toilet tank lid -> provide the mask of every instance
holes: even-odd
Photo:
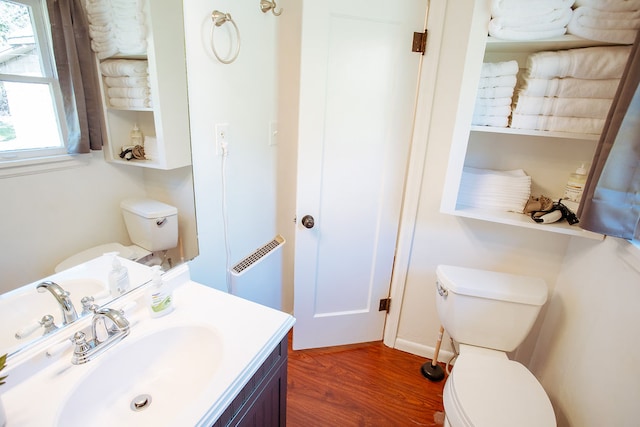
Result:
[[[450,291],[458,294],[539,306],[543,305],[547,301],[548,291],[546,282],[540,278],[469,268],[446,265],[439,265],[436,269],[436,274],[441,285]]]
[[[177,215],[177,208],[156,200],[145,198],[129,198],[121,201],[120,207],[145,218],[156,218]]]

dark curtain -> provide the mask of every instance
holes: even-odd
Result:
[[[628,239],[640,239],[640,91],[638,87],[640,80],[640,56],[639,52],[640,31],[631,52],[630,57],[600,139],[583,195],[583,200],[578,212],[582,228],[603,234]]]
[[[68,135],[67,147],[70,154],[88,153],[92,150],[102,150],[102,129],[101,102],[98,81],[98,76],[93,53],[90,48],[89,25],[80,0],[47,0],[47,5],[51,26],[54,53],[67,121]]]

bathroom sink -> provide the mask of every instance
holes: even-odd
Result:
[[[67,426],[84,426],[169,425],[194,402],[200,399],[220,365],[222,350],[222,340],[217,331],[210,326],[190,325],[179,325],[160,330],[138,338],[128,337],[111,350],[88,364],[96,364],[71,391],[61,408],[56,425]]]

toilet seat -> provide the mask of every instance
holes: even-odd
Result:
[[[443,397],[446,417],[452,427],[556,427],[556,422],[553,408],[545,391],[535,377],[520,363],[503,358],[480,354],[461,354],[457,359],[451,374],[446,382]]]
[[[64,260],[57,265],[54,270],[56,273],[67,269],[101,256],[106,253],[114,252],[118,252],[119,256],[133,261],[137,261],[142,258],[150,254],[151,252],[136,245],[126,246],[119,243],[107,243],[87,249]]]

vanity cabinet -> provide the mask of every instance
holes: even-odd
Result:
[[[565,220],[551,224],[537,224],[528,215],[510,212],[496,212],[467,207],[458,203],[458,193],[464,166],[487,169],[502,170],[523,169],[532,179],[531,195],[536,196],[544,195],[556,201],[562,197],[569,174],[583,163],[588,167],[591,163],[600,135],[528,130],[482,126],[470,126],[483,62],[500,62],[514,60],[518,61],[521,76],[525,70],[527,57],[534,52],[563,50],[601,45],[605,44],[568,35],[552,39],[521,42],[498,40],[487,35],[487,24],[491,16],[486,2],[476,2],[469,31],[465,33],[466,49],[459,50],[464,57],[464,70],[461,74],[460,89],[455,127],[441,206],[441,211],[453,215],[512,225],[550,232],[601,239],[601,235],[580,229],[579,224],[571,226]]]
[[[287,369],[288,353],[288,337],[285,336],[220,417],[213,425],[213,427],[224,427],[228,426],[241,427],[284,427],[286,423]]]
[[[105,134],[104,154],[107,161],[142,167],[161,169],[173,169],[191,165],[190,138],[185,48],[184,43],[184,20],[181,0],[165,0],[161,2],[148,0],[145,3],[145,19],[147,34],[147,56],[118,56],[97,61],[100,78]],[[148,61],[149,85],[152,102],[152,108],[117,108],[109,105],[105,80],[100,72],[99,63],[108,59],[144,59]],[[156,138],[146,140],[145,149],[148,160],[126,160],[119,157],[123,146],[131,146],[130,133],[136,124],[145,137]]]

